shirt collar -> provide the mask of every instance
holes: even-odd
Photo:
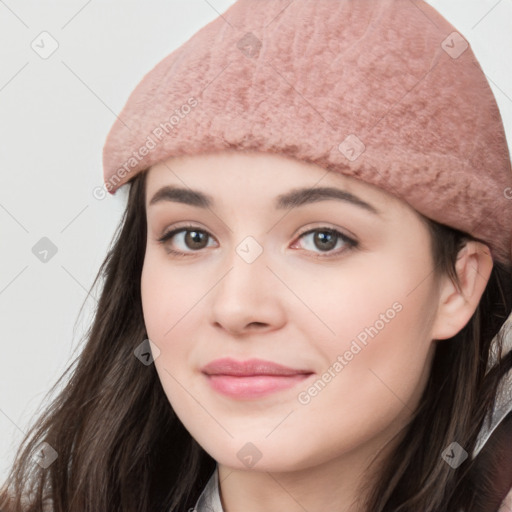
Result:
[[[216,465],[215,469],[197,501],[194,508],[194,512],[224,512],[220,498],[218,478],[218,465]]]

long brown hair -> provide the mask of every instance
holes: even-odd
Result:
[[[145,179],[147,172],[142,172],[131,179],[127,205],[108,252],[91,287],[101,284],[101,292],[93,322],[84,336],[84,347],[49,393],[66,380],[65,386],[33,425],[19,448],[6,484],[0,495],[0,511],[5,512],[39,512],[45,510],[56,512],[142,512],[184,512],[192,508],[215,467],[215,460],[205,452],[191,436],[175,414],[163,390],[154,365],[143,365],[134,355],[134,351],[147,337],[142,312],[140,281],[146,246]],[[512,367],[512,357],[510,353],[486,374],[492,340],[506,319],[512,307],[512,272],[496,262],[478,308],[468,324],[453,339],[438,343],[429,380],[419,407],[398,447],[382,466],[378,484],[370,494],[367,510],[373,512],[479,512],[490,508],[474,508],[484,495],[499,500],[502,489],[478,487],[484,480],[483,468],[494,468],[492,459],[481,464],[484,453],[472,461],[468,460],[455,470],[442,460],[440,453],[455,440],[470,454],[486,414],[491,410],[500,378]],[[454,260],[468,235],[426,219],[431,230],[435,272],[446,272],[455,280]],[[59,454],[46,469],[34,462],[32,456],[44,440]],[[503,343],[502,336],[497,336],[497,344]]]

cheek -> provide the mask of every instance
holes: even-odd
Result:
[[[185,278],[180,270],[170,266],[164,256],[160,256],[156,250],[146,254],[141,277],[141,295],[143,314],[148,336],[157,343],[167,344],[179,327],[181,319],[185,317],[197,303],[204,293],[204,289],[195,282],[193,275],[188,274]]]
[[[148,253],[145,259],[141,277],[141,296],[143,313],[146,330],[149,338],[158,347],[160,352],[154,363],[165,393],[180,417],[182,408],[186,415],[188,394],[184,392],[183,386],[187,387],[191,368],[194,363],[194,342],[190,335],[195,333],[201,319],[201,300],[205,293],[204,281],[192,273],[185,273],[165,261],[165,257],[154,253]]]
[[[319,381],[309,389],[303,389],[302,402],[309,410],[310,421],[321,421],[327,410],[332,421],[354,435],[378,431],[400,416],[404,416],[416,407],[429,374],[430,362],[434,347],[430,333],[436,307],[435,293],[430,280],[422,269],[427,267],[428,262],[422,262],[415,266],[395,258],[389,258],[395,264],[370,265],[366,268],[343,273],[338,282],[311,281],[308,303],[332,332],[325,335],[325,330],[313,315],[305,316],[300,321],[301,331],[308,334],[309,343],[321,353],[325,366],[319,369]]]
[[[177,272],[169,272],[164,263],[153,257],[146,256],[141,278],[141,297],[144,321],[148,337],[159,349],[159,356],[153,361],[165,391],[170,401],[174,380],[171,376],[175,374],[174,365],[183,366],[183,361],[186,357],[185,349],[187,344],[177,342],[180,330],[185,322],[187,313],[191,308],[193,301],[193,286],[185,287],[176,280]]]
[[[315,337],[330,340],[329,347],[335,346],[337,350],[348,350],[352,340],[357,339],[363,345],[377,339],[397,347],[401,344],[414,348],[428,333],[436,306],[436,298],[428,270],[430,262],[426,259],[413,263],[399,249],[372,256],[350,259],[338,267],[307,267],[289,270],[281,269],[282,278],[292,288],[295,295],[300,298],[303,304],[289,302],[291,320],[300,324],[303,331],[308,332],[312,342]],[[303,314],[299,314],[301,306]]]

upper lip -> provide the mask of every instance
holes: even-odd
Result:
[[[252,359],[244,361],[238,361],[231,358],[221,358],[213,361],[202,367],[201,371],[206,374],[211,375],[253,376],[260,375],[284,375],[311,374],[311,371],[304,369],[296,369],[289,367],[270,361],[259,359]]]

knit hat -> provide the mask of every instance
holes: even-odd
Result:
[[[229,149],[280,153],[372,184],[400,198],[428,218],[466,232],[488,245],[494,260],[512,265],[512,168],[502,120],[490,86],[467,40],[427,2],[400,0],[239,0],[160,62],[137,85],[107,136],[103,156],[105,186],[111,194],[140,172],[172,156],[214,152]]]

